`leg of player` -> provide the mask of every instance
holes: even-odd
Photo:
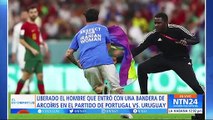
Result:
[[[114,65],[114,64],[110,65],[104,65],[100,66],[101,72],[101,73],[106,80],[108,80],[112,90],[112,93],[118,94],[122,94],[124,93],[123,89],[120,85],[119,82],[120,84],[119,79],[119,77],[116,71],[116,69]],[[134,117],[130,114],[121,114],[121,118],[131,119]]]
[[[38,82],[38,87],[40,94],[45,94],[45,92],[43,80],[43,74],[42,73],[38,73],[36,74]]]
[[[90,67],[92,68],[84,69],[84,75],[90,85],[96,94],[102,94],[105,87],[104,82],[102,81],[104,81],[102,76],[99,71],[98,67]]]
[[[195,114],[195,117],[192,117],[192,119],[205,119],[205,95],[204,91],[197,80],[194,72],[192,67],[191,60],[189,59],[185,59],[185,60],[178,62],[175,63],[173,67],[175,68],[173,70],[179,75],[181,79],[185,81],[197,94],[203,94],[203,114]]]
[[[21,91],[24,85],[26,80],[27,80],[31,77],[32,73],[27,73],[29,72],[24,71],[22,77],[19,81],[17,85],[16,91],[15,94],[20,94]]]
[[[123,89],[120,85],[119,82],[120,84],[119,79],[119,77],[116,71],[116,69],[114,65],[115,64],[110,64],[112,65],[104,65],[100,66],[101,72],[102,75],[104,79],[108,80],[110,86],[112,90],[112,93],[121,94],[123,94]]]
[[[20,48],[19,49],[21,50],[18,50],[17,57],[17,61],[19,66],[22,71],[22,75],[25,67],[25,63],[26,63],[24,59],[26,49],[25,51],[25,48],[23,46],[19,46]],[[30,83],[32,80],[31,81],[32,77],[31,76],[29,80],[26,80],[26,81],[23,87],[22,91],[26,94],[30,94]]]
[[[138,80],[141,92],[141,94],[148,94],[148,73],[155,73],[164,71],[169,70],[171,69],[167,66],[167,61],[165,59],[162,55],[157,55],[153,57],[138,65],[138,73],[137,71],[138,76]]]
[[[45,89],[43,81],[43,62],[41,61],[37,61],[35,64],[35,71],[38,82],[37,86],[38,84],[38,89],[40,93],[41,94],[45,94]]]

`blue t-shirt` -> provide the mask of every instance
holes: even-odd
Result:
[[[109,34],[107,27],[104,26],[96,23],[93,24],[91,24],[87,25],[80,30],[75,36],[72,41],[69,48],[71,49],[78,50],[79,52],[79,59],[81,64],[83,68],[84,69],[100,65],[114,64],[112,59],[109,55],[107,47],[107,43],[110,43]]]

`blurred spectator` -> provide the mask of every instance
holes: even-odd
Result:
[[[186,13],[184,9],[182,8],[181,4],[177,5],[176,6],[176,7],[172,13],[172,17],[170,21],[170,23],[174,24],[183,25],[185,23],[186,19]]]
[[[9,3],[10,7],[9,5],[10,10],[16,13],[17,15],[20,11],[20,2],[17,0],[9,0]]]
[[[134,16],[132,20],[132,24],[134,27],[138,27],[141,28],[142,32],[147,32],[148,30],[148,22],[142,15],[140,11],[135,11]]]
[[[55,16],[50,16],[48,19],[47,23],[45,25],[44,23],[44,28],[48,36],[48,39],[52,39],[57,38],[57,36],[59,29],[59,25],[57,23]]]
[[[175,6],[175,1],[177,0],[161,0],[159,4],[160,8],[160,9],[159,13],[161,11],[165,12],[168,16],[169,20],[173,14],[172,14],[176,7]]]
[[[132,42],[130,43],[133,44],[136,48],[140,43],[144,42],[142,41],[143,39],[144,33],[142,32],[139,26],[131,26],[129,29],[129,33],[128,33],[131,38]]]
[[[159,9],[158,0],[151,0],[150,3],[147,4],[147,11],[148,9],[151,13],[153,15],[157,14],[159,11]]]
[[[200,39],[201,43],[191,48],[191,56],[201,57],[201,63],[205,62],[204,61],[205,31],[205,0],[36,0],[38,1],[30,0],[9,0],[9,9],[8,13],[9,19],[9,32],[13,33],[12,29],[14,25],[20,21],[20,17],[18,15],[21,9],[24,9],[28,6],[34,3],[38,4],[38,9],[41,17],[40,22],[40,28],[42,33],[43,39],[47,41],[56,39],[55,40],[59,41],[64,40],[70,40],[78,30],[84,25],[81,15],[85,8],[92,7],[99,8],[100,12],[99,17],[99,22],[105,25],[118,25],[128,34],[131,47],[137,46],[138,43],[143,42],[142,39],[144,35],[148,32],[154,29],[154,23],[152,17],[157,13],[163,11],[168,15],[170,19],[170,23],[180,24],[188,28],[192,32],[197,34]],[[154,54],[155,48],[153,47],[147,53],[145,56],[146,51],[142,56],[142,60],[148,58]],[[121,56],[122,52],[115,51],[115,54]],[[195,55],[195,51],[199,51],[199,55]],[[39,18],[38,21],[39,24]]]
[[[58,12],[58,14],[61,19],[65,21],[69,21],[69,20],[71,17],[70,12],[70,8],[68,4],[64,3],[62,3],[61,7]]]
[[[60,25],[59,29],[60,33],[58,35],[59,39],[69,40],[73,38],[74,33],[72,33],[71,27],[69,23],[65,22],[62,22]]]
[[[70,10],[71,17],[69,21],[69,22],[73,28],[74,27],[76,29],[81,28],[82,25],[83,27],[83,22],[81,18],[78,14],[79,13],[75,11],[78,11],[76,9],[71,11]]]

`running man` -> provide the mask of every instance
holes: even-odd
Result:
[[[120,86],[119,81],[119,77],[116,71],[116,69],[112,59],[109,55],[108,50],[110,47],[110,42],[108,28],[98,23],[97,24],[98,19],[99,11],[95,9],[92,8],[87,10],[84,14],[84,15],[86,19],[86,26],[85,26],[76,34],[71,43],[69,48],[66,53],[66,57],[72,62],[80,68],[84,69],[84,75],[85,77],[88,81],[94,91],[98,94],[102,94],[106,87],[104,84],[104,80],[108,80],[112,90],[115,93],[119,94],[123,94],[123,88]],[[79,61],[78,61],[74,58],[73,54],[77,49],[80,53],[79,57]],[[123,118],[127,118],[129,119],[133,118],[131,114],[125,114],[120,116]]]

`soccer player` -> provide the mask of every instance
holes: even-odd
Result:
[[[28,12],[26,10],[22,10],[20,14],[20,19],[21,21],[14,26],[13,33],[12,49],[12,61],[14,64],[16,60],[17,62],[19,66],[19,67],[22,71],[23,73],[24,65],[25,65],[24,56],[26,51],[23,45],[20,44],[20,34],[21,28],[24,22],[26,22],[28,19]],[[30,86],[31,78],[28,80],[27,80],[24,86],[23,90],[26,90],[26,93],[29,94],[30,92]]]
[[[98,94],[102,94],[104,90],[104,89],[108,88],[104,85],[104,80],[108,80],[112,90],[113,91],[118,94],[123,94],[123,89],[119,84],[119,77],[116,71],[116,69],[112,59],[109,55],[108,50],[110,48],[110,44],[109,33],[107,27],[97,23],[98,19],[99,11],[95,9],[91,8],[84,13],[86,20],[87,24],[75,35],[71,43],[69,48],[66,53],[66,57],[72,62],[80,68],[84,69],[84,75],[85,77],[88,81],[94,91]],[[79,56],[79,61],[78,61],[74,58],[73,53],[77,50],[78,50],[80,55]],[[131,114],[124,114],[126,115],[121,115],[121,117],[128,118],[133,118]]]
[[[189,45],[193,45],[199,43],[199,40],[198,40],[185,28],[181,26],[172,24],[168,24],[168,16],[164,13],[158,13],[154,18],[155,28],[156,29],[148,33],[146,37],[144,38],[144,42],[140,44],[137,48],[132,51],[133,57],[137,56],[137,55],[143,51],[148,47],[152,45],[156,45],[157,47],[161,52],[161,53],[149,59],[138,65],[138,78],[141,91],[141,94],[148,94],[147,83],[148,78],[147,74],[152,73],[156,73],[165,71],[170,70],[174,70],[183,81],[187,84],[198,94],[203,94],[204,96],[204,91],[197,81],[195,74],[192,67],[192,64],[187,47]],[[203,119],[205,118],[204,114],[202,115],[197,115],[193,118]],[[203,113],[204,111],[206,109],[203,109]],[[204,104],[203,107],[205,106]]]
[[[41,35],[38,27],[35,22],[35,18],[36,19],[38,15],[38,11],[36,6],[35,5],[31,5],[28,9],[29,20],[24,23],[21,28],[20,37],[20,43],[24,46],[26,50],[25,57],[25,64],[23,72],[23,74],[17,85],[17,88],[15,94],[19,94],[21,91],[26,80],[27,80],[31,77],[33,73],[36,73],[36,76],[38,80],[38,87],[40,94],[45,94],[45,91],[43,81],[43,72],[42,74],[43,67],[42,69],[43,65],[42,55],[40,49],[40,45],[43,44],[44,44],[41,38]]]

